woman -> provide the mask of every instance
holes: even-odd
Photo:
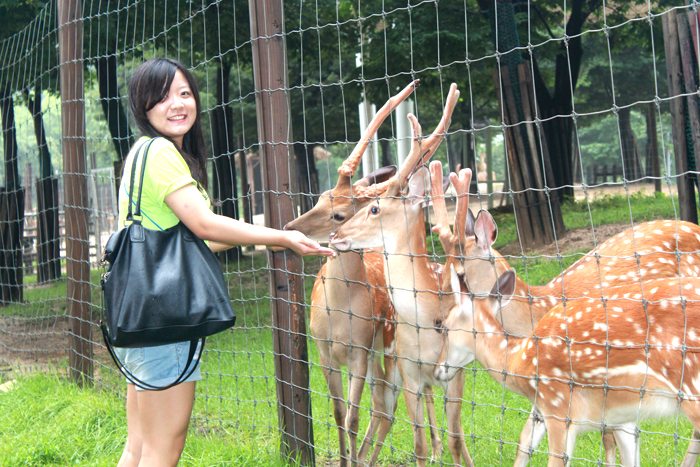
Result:
[[[302,255],[334,255],[333,250],[323,247],[296,231],[282,231],[248,224],[212,213],[206,192],[207,186],[206,156],[200,118],[201,106],[198,92],[192,75],[182,63],[169,59],[160,58],[148,61],[139,66],[129,83],[129,103],[137,124],[144,136],[135,145],[125,163],[124,174],[130,174],[135,151],[147,138],[161,137],[152,144],[148,154],[141,204],[143,226],[152,229],[167,229],[182,221],[196,236],[208,241],[212,251],[220,251],[238,245],[259,244],[281,249],[289,248]],[[184,383],[163,391],[146,391],[127,383],[127,412],[128,438],[118,467],[176,466],[183,449],[194,400],[195,382],[202,378],[198,367]],[[163,386],[173,382],[186,366],[189,342],[145,348],[116,349],[119,358],[136,377],[152,385]],[[119,226],[124,226],[128,204],[128,183],[122,183],[119,194]],[[136,168],[139,174],[141,157]]]

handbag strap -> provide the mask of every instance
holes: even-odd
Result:
[[[135,153],[131,168],[131,177],[129,194],[129,199],[127,215],[125,220],[131,222],[139,224],[141,220],[135,220],[134,216],[141,217],[141,212],[140,207],[145,170],[148,153],[151,145],[157,138],[151,138],[151,139],[141,144]],[[138,189],[138,194],[136,204],[136,209],[132,214],[134,188],[136,175],[136,168],[139,157],[143,151],[143,158],[141,166],[140,181]]]
[[[106,347],[111,357],[119,370],[131,384],[146,390],[162,391],[174,387],[189,378],[196,369],[198,365],[194,364],[188,372],[188,369],[194,360],[197,347],[197,339],[189,341],[189,347],[188,358],[183,371],[175,381],[165,386],[154,386],[139,379],[130,372],[122,363],[116,355],[114,349],[109,340],[107,328],[103,321],[100,326],[102,331],[103,336]],[[198,362],[201,358],[206,340],[206,338],[202,338],[200,350],[196,357]]]

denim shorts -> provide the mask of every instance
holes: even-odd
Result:
[[[153,386],[165,386],[175,381],[182,373],[187,361],[190,345],[190,341],[172,344],[140,348],[114,348],[116,355],[124,367],[138,379]],[[192,382],[201,380],[200,363],[197,357],[201,343],[200,339],[193,361],[188,368],[188,372],[194,364],[196,367],[192,374],[182,382]],[[145,390],[136,386],[137,391]]]

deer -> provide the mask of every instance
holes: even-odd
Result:
[[[437,326],[444,318],[440,280],[428,259],[423,208],[431,181],[427,169],[421,165],[431,157],[448,128],[452,112],[460,95],[453,83],[447,98],[442,120],[429,138],[422,140],[421,127],[414,115],[408,115],[413,137],[411,151],[397,173],[387,182],[388,188],[343,225],[339,227],[331,237],[331,243],[337,250],[342,251],[382,247],[385,255],[384,272],[389,288],[389,295],[397,314],[396,349],[406,405],[413,427],[416,463],[421,467],[427,462],[427,444],[423,427],[423,414],[418,409],[422,396],[433,386],[444,387],[446,395],[446,411],[448,430],[448,447],[456,465],[473,465],[465,442],[461,416],[461,408],[464,386],[463,374],[445,383],[435,378],[433,368],[438,359],[442,343],[441,328]],[[459,215],[467,212],[458,206]],[[462,180],[467,178],[469,171],[462,174]]]
[[[544,286],[532,286],[515,275],[515,296],[507,305],[497,309],[496,318],[508,334],[523,337],[532,333],[540,319],[548,313],[550,309],[566,300],[581,298],[600,293],[612,286],[658,278],[696,277],[700,275],[700,226],[689,222],[672,220],[657,220],[639,224],[610,238],[583,256],[558,276]],[[482,209],[475,218],[469,213],[464,229],[468,236],[461,253],[464,258],[465,279],[469,290],[476,293],[486,293],[499,276],[510,268],[506,260],[492,247],[497,238],[497,226],[491,215]],[[529,457],[546,433],[545,425],[533,410],[520,437],[515,467],[524,467],[529,463]],[[700,450],[700,433],[695,430],[682,467],[695,466]],[[603,437],[607,465],[615,464],[615,440],[608,434]],[[439,204],[433,201],[437,218]]]
[[[611,431],[618,444],[622,466],[639,466],[640,456],[636,430],[640,419],[675,416],[682,410],[697,431],[700,427],[700,279],[696,277],[649,279],[605,289],[598,295],[568,300],[553,307],[537,324],[533,333],[526,337],[518,337],[507,333],[495,314],[517,296],[515,271],[510,270],[500,276],[488,294],[471,293],[452,267],[449,272],[455,301],[445,320],[444,345],[435,370],[435,378],[447,382],[475,357],[503,387],[529,399],[544,420],[549,437],[549,467],[569,465],[578,435],[591,430]]]
[[[338,428],[339,448],[341,454],[340,467],[348,466],[347,443],[349,438],[351,464],[364,463],[372,446],[374,435],[377,443],[369,463],[375,464],[386,436],[390,430],[398,396],[398,386],[387,387],[386,380],[397,381],[394,350],[396,326],[395,312],[388,295],[384,272],[384,258],[379,249],[356,252],[341,252],[334,258],[328,258],[316,276],[310,301],[310,331],[319,352],[319,361],[332,399],[334,419]],[[298,230],[316,241],[328,241],[329,235],[386,189],[386,182],[396,173],[396,167],[382,168],[353,183],[352,178],[372,137],[386,118],[418,85],[417,79],[386,102],[368,125],[361,139],[338,170],[339,176],[335,187],[323,193],[314,207],[283,227],[288,230]],[[366,380],[372,391],[372,416],[358,453],[357,446],[360,402]],[[442,446],[437,426],[433,397],[431,393],[426,395],[426,407],[430,422],[432,452],[442,452]],[[344,397],[341,370],[342,366],[349,369],[347,405]],[[378,354],[384,355],[384,370],[381,365]]]

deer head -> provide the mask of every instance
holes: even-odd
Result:
[[[413,139],[411,152],[398,171],[386,184],[386,191],[380,194],[334,234],[331,241],[334,246],[340,250],[383,247],[392,253],[392,232],[406,228],[406,218],[415,219],[427,199],[425,194],[430,192],[431,180],[427,169],[421,167],[433,154],[442,141],[449,126],[452,113],[460,95],[455,83],[451,85],[441,121],[431,136],[423,140],[421,126],[413,114],[407,115],[411,125]]]
[[[500,308],[505,307],[510,301],[515,291],[515,272],[511,269],[500,276],[488,294],[480,294],[468,293],[465,283],[454,268],[450,268],[451,285],[456,297],[454,306],[448,313],[445,323],[444,345],[435,370],[435,377],[442,381],[447,381],[453,378],[458,370],[470,363],[475,359],[476,346],[474,329],[476,307],[481,307],[481,312],[496,314]]]
[[[415,80],[403,89],[400,93],[390,98],[378,112],[369,124],[362,137],[352,152],[338,170],[339,176],[336,186],[332,189],[323,193],[314,207],[296,219],[284,226],[284,230],[298,230],[314,240],[321,241],[328,240],[329,235],[362,208],[387,189],[386,183],[396,172],[396,167],[392,166],[380,169],[352,184],[352,178],[371,139],[383,122],[399,104],[409,96],[418,85],[419,81]]]

